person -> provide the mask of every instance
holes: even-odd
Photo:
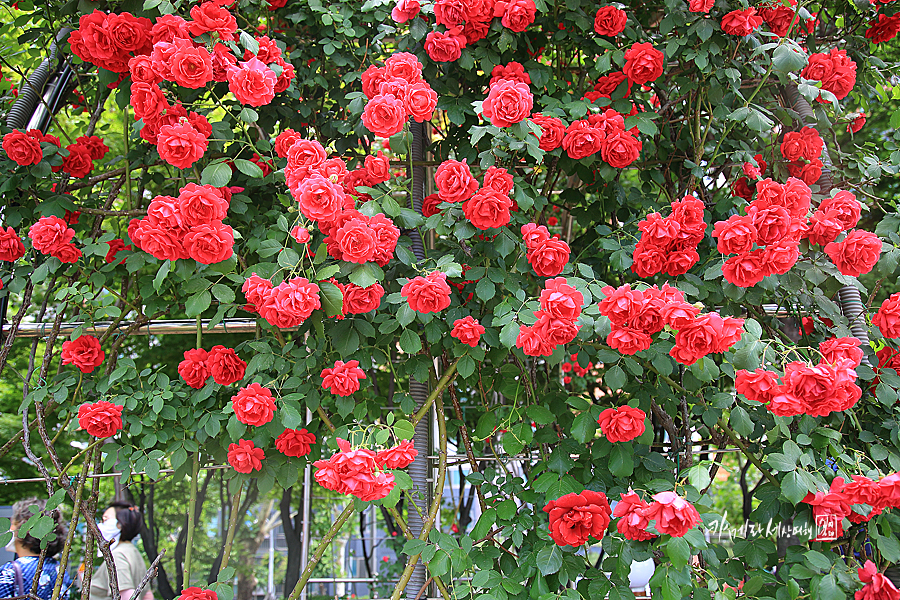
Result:
[[[0,598],[11,598],[30,593],[36,574],[38,583],[36,595],[44,600],[50,600],[59,572],[59,562],[54,558],[63,548],[67,535],[67,528],[58,509],[45,511],[46,501],[35,498],[30,498],[16,503],[13,507],[10,529],[14,535],[5,548],[17,554],[17,559],[0,567]],[[54,536],[47,545],[45,558],[39,576],[37,571],[41,549],[41,541],[28,533],[20,537],[17,532],[32,516],[39,512],[51,517],[55,523],[53,531]],[[63,572],[63,581],[59,598],[65,600],[69,598],[72,581],[67,572]]]
[[[131,600],[134,593],[147,573],[147,566],[143,557],[132,541],[140,532],[142,525],[142,516],[138,509],[131,503],[117,501],[110,504],[103,514],[102,521],[98,523],[98,527],[106,540],[112,542],[110,547],[115,566],[121,600]],[[92,575],[90,586],[90,600],[110,600],[109,577],[105,560]],[[142,600],[154,600],[148,585],[142,594]]]

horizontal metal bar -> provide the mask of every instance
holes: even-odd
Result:
[[[188,319],[180,320],[154,320],[134,331],[131,335],[194,335],[196,331],[196,321]],[[211,333],[255,333],[257,326],[257,320],[236,318],[222,320],[209,328],[210,320],[202,320],[204,332]],[[78,327],[82,327],[82,333],[95,335],[105,333],[113,323],[112,321],[99,321],[92,324],[78,322],[62,323],[58,335],[68,335],[74,332]],[[52,329],[52,323],[21,323],[16,334],[17,338],[47,337]],[[787,308],[772,304],[761,306],[768,316],[786,317],[793,316]],[[115,333],[121,333],[128,329],[134,322],[122,321],[116,326]],[[1,331],[4,336],[12,331],[12,324],[4,324]],[[295,331],[299,328],[286,328],[281,331]]]
[[[29,483],[44,482],[44,478],[24,478],[20,479],[0,479],[0,484]],[[88,474],[87,478],[98,479],[121,476],[122,472],[110,473]],[[231,468],[231,465],[210,465],[200,467],[201,470],[215,470]],[[168,469],[158,471],[160,475],[165,474],[172,474],[176,470]],[[146,471],[129,474],[130,477],[138,475],[147,475]]]

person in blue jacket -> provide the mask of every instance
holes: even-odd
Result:
[[[0,568],[0,598],[12,598],[30,593],[36,576],[37,578],[37,596],[43,600],[50,600],[59,572],[59,563],[54,557],[62,550],[67,534],[67,529],[59,510],[45,511],[46,502],[35,498],[30,498],[16,503],[13,507],[13,514],[10,528],[14,535],[6,549],[17,554],[16,560],[5,564]],[[18,530],[38,511],[50,516],[55,520],[54,537],[48,544],[45,559],[39,574],[37,570],[41,548],[41,541],[28,533],[19,538]],[[60,599],[68,600],[73,580],[64,571]]]

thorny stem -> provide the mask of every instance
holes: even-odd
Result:
[[[231,511],[222,559],[219,570],[220,574],[226,568],[228,564],[237,526],[242,488],[243,482],[240,482],[236,491],[232,498],[231,505]]]
[[[431,392],[421,408],[417,411],[412,420],[414,428],[418,423],[427,413],[431,406],[443,391],[456,374],[456,369],[461,357],[459,357],[447,367],[446,371],[436,385],[433,391]]]
[[[197,496],[197,483],[199,470],[200,456],[200,451],[194,453],[190,489],[190,497],[188,511],[188,518],[185,556],[184,563],[184,574],[183,578],[185,587],[190,587],[191,564],[192,558],[193,537],[195,528]],[[200,337],[199,318],[198,319],[198,338]]]

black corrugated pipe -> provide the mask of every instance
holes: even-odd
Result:
[[[849,321],[852,335],[860,341],[861,346],[865,347],[869,345],[868,331],[865,318],[866,310],[859,290],[856,286],[848,285],[842,287],[838,294],[838,304],[842,313]],[[809,103],[800,93],[798,87],[794,84],[790,84],[784,87],[783,96],[786,101],[800,116],[804,124],[814,124],[816,120],[814,113]],[[829,196],[834,186],[833,171],[833,166],[826,143],[822,157],[822,174],[817,183],[820,189],[820,195]],[[864,356],[864,362],[869,363]]]
[[[425,525],[420,514],[427,514],[430,501],[429,472],[429,461],[427,457],[431,454],[431,419],[429,414],[422,418],[416,427],[413,443],[418,453],[412,464],[408,468],[408,472],[413,482],[414,497],[419,510],[411,507],[408,513],[408,523],[411,533],[415,536],[420,535]],[[418,123],[411,119],[410,124],[412,139],[410,147],[410,155],[413,162],[411,199],[415,212],[421,213],[425,187],[425,167],[420,165],[424,161],[425,137],[425,123]],[[425,565],[419,560],[406,587],[406,596],[410,600],[420,597],[420,593],[426,582]],[[417,409],[425,404],[428,394],[428,386],[420,382],[410,379],[410,395],[414,399]],[[407,232],[412,241],[412,250],[418,262],[425,259],[424,243],[418,229],[414,229]]]

